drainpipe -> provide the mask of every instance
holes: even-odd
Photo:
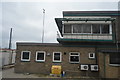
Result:
[[[104,78],[106,78],[106,57],[105,59],[106,54],[104,52]]]
[[[118,41],[116,43],[117,50],[117,54],[119,49]]]
[[[95,52],[96,64],[98,64],[98,57],[97,59],[98,55],[97,50],[97,46],[95,46]]]

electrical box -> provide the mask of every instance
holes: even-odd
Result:
[[[59,65],[53,65],[51,69],[52,73],[53,74],[57,74],[57,75],[61,74],[61,66]]]
[[[98,71],[98,65],[91,65],[91,71]]]
[[[89,69],[88,65],[81,65],[81,70],[88,70]]]

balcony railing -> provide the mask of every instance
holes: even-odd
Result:
[[[63,34],[63,38],[68,39],[90,39],[93,40],[91,39],[102,40],[112,40],[112,34]],[[60,38],[59,36],[58,38]]]

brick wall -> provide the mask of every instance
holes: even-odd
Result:
[[[57,46],[43,45],[45,46],[37,45],[18,45],[16,50],[17,54],[16,59],[15,72],[20,73],[34,73],[49,74],[51,73],[51,69],[52,65],[60,65],[62,66],[62,70],[66,72],[66,76],[84,76],[106,78],[116,78],[120,77],[119,75],[120,73],[119,71],[120,69],[119,67],[111,66],[109,64],[109,54],[103,53],[96,53],[97,57],[97,62],[96,59],[89,59],[89,53],[91,52],[95,52],[95,48],[91,47],[65,47],[61,45],[62,46]],[[79,64],[97,64],[98,62],[99,67],[99,71],[97,72],[91,72],[89,67],[89,70],[87,71],[82,71],[77,67],[81,65]],[[79,52],[80,54],[80,63],[78,64],[71,64],[69,61],[69,53],[71,52]],[[45,60],[45,62],[37,62],[35,61],[36,51],[44,51],[47,53],[45,54],[50,53],[50,56],[46,55]],[[31,51],[31,57],[30,62],[22,62],[20,58],[22,57],[20,57],[21,55],[21,51]],[[53,62],[53,52],[61,52],[62,54],[62,62],[58,63]],[[108,48],[103,48],[106,49]],[[67,54],[64,54],[65,53]]]
[[[61,47],[61,46],[58,46],[56,47],[56,46],[53,47],[53,46],[51,47],[51,46],[41,46],[39,45],[39,46],[38,45],[36,46],[36,45],[32,45],[32,46],[29,45],[29,46],[17,46],[17,56],[16,56],[16,65],[15,65],[15,72],[19,72],[19,73],[27,73],[28,72],[28,73],[42,73],[42,74],[50,74],[51,71],[51,67],[52,65],[57,64],[57,65],[61,65],[62,66],[62,70],[65,71],[67,75],[70,75],[70,76],[98,76],[98,72],[92,72],[89,70],[89,71],[81,71],[80,69],[78,69],[78,66],[80,66],[80,64],[96,64],[96,60],[91,60],[91,59],[89,59],[89,54],[90,52],[95,52],[95,48],[88,48],[86,47],[86,48],[83,48],[83,47]],[[69,52],[79,52],[80,53],[80,64],[71,64],[71,63],[69,63]],[[50,53],[50,56],[48,56],[46,55],[45,62],[43,62],[41,63],[41,62],[37,62],[35,61],[35,54],[36,54],[36,51],[45,51],[46,53]],[[27,50],[27,51],[31,51],[31,59],[30,62],[22,62],[20,60],[21,51],[26,51]],[[53,52],[62,52],[62,62],[61,63],[55,63],[55,62],[54,63],[52,62]],[[66,55],[64,54],[65,51]],[[91,74],[92,73],[92,74]]]

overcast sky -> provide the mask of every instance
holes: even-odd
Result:
[[[100,1],[102,2],[79,2],[81,1],[75,2],[72,1],[68,2],[69,1],[61,2],[52,1],[54,2],[47,1],[49,2],[42,1],[40,2],[19,2],[21,1],[15,2],[16,1],[11,2],[7,2],[7,0],[0,3],[0,30],[2,30],[1,33],[3,35],[0,35],[0,47],[7,48],[8,48],[9,36],[10,28],[13,28],[12,43],[12,48],[16,48],[16,42],[40,42],[41,44],[42,38],[43,20],[43,7],[45,10],[45,22],[44,31],[45,29],[44,43],[57,43],[56,39],[56,35],[58,30],[57,26],[55,22],[55,18],[61,18],[62,16],[62,11],[83,11],[87,10],[91,11],[96,10],[98,11],[105,10],[103,11],[108,10],[113,11],[118,10],[118,0],[112,1],[114,0],[104,2]]]

